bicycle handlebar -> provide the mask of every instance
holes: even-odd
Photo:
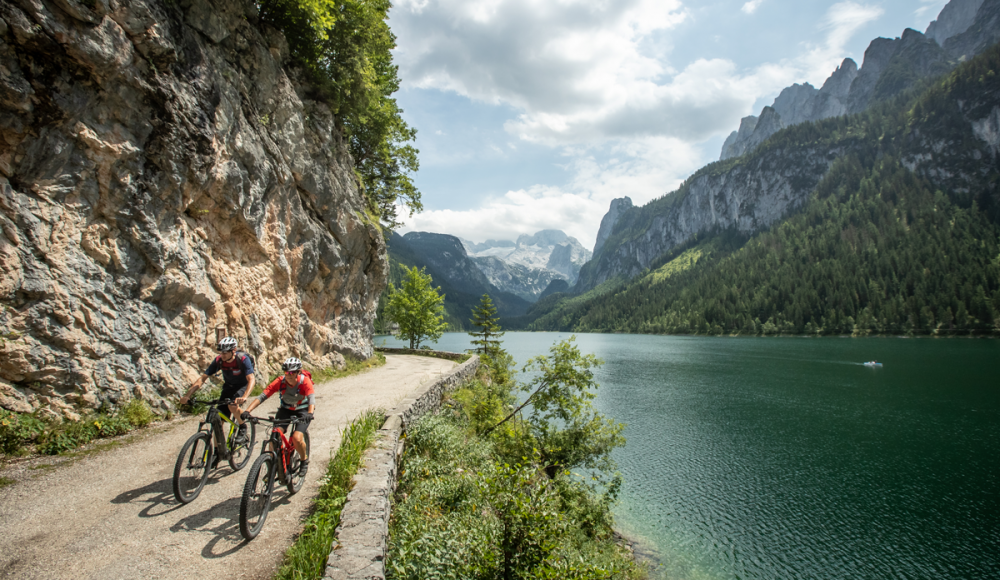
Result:
[[[300,417],[292,417],[288,419],[276,419],[272,417],[259,417],[249,416],[246,420],[253,423],[264,422],[277,426],[293,424],[305,420]]]
[[[232,399],[226,399],[220,398],[213,400],[203,400],[189,399],[188,405],[202,404],[207,405],[223,405],[236,404],[236,401]]]

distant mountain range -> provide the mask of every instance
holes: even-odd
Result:
[[[543,230],[531,236],[521,234],[516,241],[489,241],[478,244],[446,234],[423,232],[410,232],[404,235],[392,233],[388,241],[390,260],[390,281],[398,285],[405,268],[425,268],[445,296],[449,322],[453,328],[465,328],[473,307],[478,304],[483,294],[489,294],[502,316],[521,316],[531,304],[541,297],[554,292],[563,292],[575,282],[581,267],[592,255],[575,239],[558,230]]]
[[[931,22],[925,34],[911,29],[905,30],[899,39],[878,38],[872,41],[865,53],[863,65],[860,70],[852,59],[846,58],[818,90],[808,83],[793,85],[784,89],[770,106],[764,107],[760,115],[744,117],[738,130],[732,132],[722,146],[720,160],[735,158],[751,151],[783,128],[802,123],[862,112],[874,103],[883,102],[929,78],[934,78],[953,68],[956,64],[981,52],[1000,39],[997,23],[1000,13],[995,3],[982,0],[952,0],[941,12],[937,20]]]
[[[721,334],[1000,333],[1000,43],[1000,0],[951,0],[924,33],[907,28],[898,39],[873,39],[860,66],[846,58],[819,90],[807,84],[789,86],[759,116],[745,118],[723,146],[720,160],[696,172],[676,190],[637,208],[626,197],[614,201],[601,225],[593,258],[582,267],[576,284],[565,292],[551,294],[532,305],[525,316],[507,321],[509,326],[545,330]]]

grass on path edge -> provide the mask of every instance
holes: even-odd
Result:
[[[313,512],[306,520],[303,531],[292,546],[286,551],[283,563],[276,576],[276,580],[316,580],[323,576],[342,510],[354,476],[361,463],[364,452],[374,441],[376,433],[385,421],[384,409],[370,409],[365,411],[344,430],[340,446],[327,468],[313,506]]]

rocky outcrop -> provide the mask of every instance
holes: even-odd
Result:
[[[386,277],[386,254],[380,231],[364,217],[365,204],[352,171],[353,165],[328,107],[305,97],[309,90],[288,66],[288,47],[280,33],[257,24],[255,3],[242,0],[182,0],[164,3],[142,0],[17,0],[0,3],[0,259],[0,325],[0,406],[21,411],[42,409],[60,416],[138,396],[161,408],[195,378],[213,356],[217,333],[233,335],[256,356],[263,378],[286,356],[296,355],[319,367],[342,363],[344,353],[365,358],[372,353],[372,320]]]
[[[582,293],[612,279],[629,279],[639,274],[663,254],[700,234],[730,229],[749,234],[762,230],[802,205],[837,156],[837,152],[818,149],[795,148],[791,149],[772,149],[765,155],[759,154],[724,171],[700,170],[675,192],[628,212],[620,218],[618,230],[631,229],[641,234],[604,247],[602,252],[584,266],[573,292]]]
[[[925,32],[926,36],[934,40],[938,45],[943,47],[948,39],[965,32],[972,24],[984,0],[951,0],[941,11],[936,20],[931,22]]]
[[[633,207],[633,202],[628,196],[612,200],[608,211],[602,219],[597,236],[592,256],[597,255],[607,239],[611,234],[615,224],[624,212]]]
[[[943,45],[947,53],[957,60],[965,60],[980,53],[1000,40],[1000,0],[985,0],[979,8],[973,21],[965,31],[956,34],[948,38]]]
[[[931,39],[913,29],[906,29],[901,37],[893,40],[880,38],[873,41],[866,52],[865,60],[857,78],[852,85],[848,103],[849,113],[861,112],[874,103],[887,100],[914,86],[923,79],[934,78],[951,70],[955,64],[941,48]]]
[[[816,121],[845,114],[847,110],[846,101],[850,86],[857,74],[857,67],[853,60],[846,58],[818,91],[808,83],[793,85],[782,90],[771,106],[765,107],[759,117],[750,116],[742,119],[739,131],[731,134],[724,143],[720,159],[724,160],[742,155],[755,148],[781,129],[798,123]]]

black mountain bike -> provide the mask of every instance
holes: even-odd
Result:
[[[249,462],[255,441],[255,424],[248,423],[246,440],[237,444],[238,423],[221,413],[217,406],[233,404],[236,402],[227,398],[207,401],[191,401],[197,403],[209,405],[205,420],[200,422],[198,432],[190,437],[182,448],[175,465],[173,477],[173,489],[176,499],[183,504],[189,503],[198,497],[207,480],[209,472],[217,466],[220,460],[226,459],[233,471],[239,471]],[[228,422],[228,430],[224,424]]]
[[[297,493],[303,485],[305,478],[300,472],[300,458],[291,440],[280,427],[287,425],[287,430],[291,431],[299,420],[297,417],[283,420],[275,420],[272,416],[266,419],[251,417],[248,421],[255,423],[260,421],[271,423],[269,438],[263,442],[260,455],[251,468],[243,492],[240,509],[240,532],[245,539],[251,540],[257,536],[262,528],[270,508],[275,479],[287,487],[290,495]],[[307,431],[304,435],[308,457],[310,446],[309,435]]]

